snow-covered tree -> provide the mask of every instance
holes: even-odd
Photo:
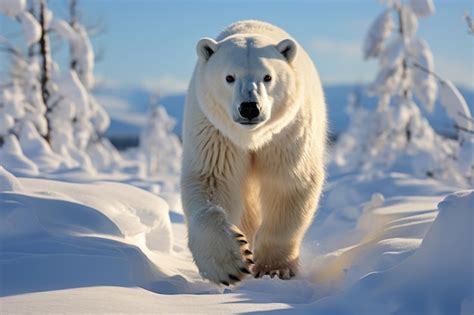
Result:
[[[358,110],[353,113],[353,120],[348,132],[342,136],[336,147],[336,162],[349,168],[360,167],[371,169],[375,166],[408,170],[419,175],[458,181],[462,181],[466,173],[460,171],[459,165],[463,165],[462,169],[466,170],[466,164],[470,164],[468,177],[472,178],[473,162],[471,157],[470,162],[462,161],[463,145],[471,141],[467,134],[472,128],[472,117],[466,102],[454,85],[450,81],[444,80],[435,74],[433,56],[428,44],[416,36],[419,18],[434,14],[435,8],[432,0],[384,0],[385,8],[374,21],[368,30],[363,49],[364,57],[378,59],[379,70],[375,79],[369,86],[368,91],[379,98],[377,111]],[[458,142],[448,140],[434,132],[417,105],[422,104],[427,111],[431,111],[438,96],[448,115],[452,120],[458,132]]]
[[[6,83],[0,94],[0,117],[6,122],[1,129],[0,137],[9,134],[18,134],[25,123],[32,123],[43,137],[46,137],[48,130],[48,124],[46,118],[46,108],[43,91],[40,79],[41,78],[42,60],[38,57],[28,59],[19,47],[15,47],[6,37],[0,37],[0,43],[4,51],[9,52],[12,62],[12,67],[11,79]],[[10,0],[6,1],[0,1],[0,12],[18,21],[22,29],[27,47],[31,47],[40,41],[42,33],[40,24],[30,12],[26,11],[26,1],[16,0]]]
[[[94,51],[85,26],[80,21],[78,10],[78,4],[76,0],[70,0],[69,6],[70,10],[69,23],[64,20],[58,19],[54,19],[51,24],[51,29],[55,31],[60,37],[68,42],[70,47],[69,64],[70,70],[64,74],[60,79],[61,84],[60,88],[65,94],[64,98],[69,99],[74,95],[76,106],[76,112],[71,114],[72,135],[75,135],[73,144],[81,150],[86,150],[94,161],[95,165],[101,168],[110,167],[116,162],[119,155],[108,140],[102,136],[110,124],[110,120],[108,115],[104,109],[93,96],[91,92],[94,86]]]
[[[146,166],[145,172],[149,177],[161,173],[177,173],[180,168],[180,160],[175,158],[181,156],[181,144],[179,139],[172,131],[175,125],[175,120],[169,116],[165,108],[157,103],[157,97],[152,95],[150,102],[150,109],[147,118],[147,122],[140,135],[139,142],[139,154],[144,161]]]
[[[92,46],[85,28],[76,17],[69,23],[57,17],[48,9],[46,0],[32,0],[27,10],[25,0],[1,0],[0,11],[16,20],[21,24],[26,39],[27,54],[12,46],[7,39],[0,38],[0,43],[12,52],[12,79],[0,97],[0,115],[5,122],[0,135],[12,134],[18,136],[25,125],[34,126],[38,134],[42,136],[52,150],[70,161],[69,166],[77,165],[87,169],[92,167],[91,159],[97,162],[99,167],[107,167],[104,163],[116,160],[118,155],[107,140],[100,137],[109,126],[109,118],[103,107],[92,97],[94,57]],[[59,64],[54,61],[50,48],[50,34],[56,34],[58,38],[70,43],[70,62],[61,70]],[[76,6],[76,1],[71,0],[71,5]]]

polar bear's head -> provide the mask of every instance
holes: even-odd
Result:
[[[230,36],[219,42],[209,38],[204,38],[199,41],[196,48],[199,59],[196,81],[197,95],[200,106],[207,117],[221,132],[239,146],[248,149],[256,149],[270,140],[273,134],[280,131],[294,116],[298,109],[297,97],[300,93],[298,78],[294,65],[298,52],[298,44],[293,40],[288,38],[275,43],[270,38],[260,35],[250,35],[241,34]]]

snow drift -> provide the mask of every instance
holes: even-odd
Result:
[[[405,174],[380,174],[376,175],[346,174],[333,178],[329,184],[318,215],[305,238],[302,261],[302,273],[296,280],[286,281],[268,278],[246,280],[239,286],[223,290],[201,279],[187,248],[183,214],[171,211],[165,201],[157,196],[125,184],[98,181],[80,184],[41,179],[15,177],[2,168],[0,172],[0,275],[3,281],[0,289],[2,308],[7,312],[119,312],[177,312],[195,312],[197,307],[204,312],[283,311],[314,314],[361,314],[452,313],[471,314],[473,310],[473,290],[471,277],[473,273],[472,240],[474,191],[452,194],[437,206],[444,196],[457,189],[432,180],[415,179]]]
[[[474,220],[472,208],[474,201],[474,191],[470,191],[449,195],[438,205],[439,213],[416,252],[398,265],[386,271],[369,273],[343,293],[318,301],[313,305],[306,306],[310,313],[327,314],[470,314],[474,311],[473,300],[474,296],[472,276],[474,267],[473,260],[473,240],[472,235]]]
[[[0,260],[0,295],[9,295],[30,292],[101,285],[142,286],[164,276],[162,269],[145,254],[152,250],[164,253],[171,252],[172,239],[168,205],[160,198],[147,192],[124,184],[114,183],[75,184],[41,179],[18,179],[0,167],[0,240],[1,245]]]

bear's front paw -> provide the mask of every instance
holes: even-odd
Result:
[[[276,260],[262,260],[256,259],[256,264],[252,267],[252,272],[255,278],[260,278],[268,274],[273,279],[277,275],[280,279],[287,280],[293,278],[296,274],[298,266],[297,260],[281,262],[279,262]]]
[[[195,262],[199,269],[201,276],[209,280],[218,284],[222,284],[228,286],[242,280],[247,275],[252,273],[248,270],[253,263],[253,253],[250,251],[248,242],[243,233],[236,226],[223,227],[218,235],[210,235],[206,243],[198,242],[200,243],[190,242],[195,246],[191,246]]]

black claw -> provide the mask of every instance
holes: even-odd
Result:
[[[248,244],[249,243],[245,240],[238,240],[241,246],[242,245]]]
[[[236,281],[240,281],[240,280],[237,276],[230,274],[228,275],[231,280]]]
[[[246,259],[247,263],[251,264],[255,264],[255,263],[252,259],[248,258]]]
[[[293,270],[290,269],[289,273],[290,277],[294,277],[295,276],[295,272],[294,274]]]
[[[253,254],[250,250],[246,249],[244,252],[244,255],[252,255]]]
[[[252,273],[246,268],[242,267],[241,269],[240,267],[240,271],[243,273],[250,274]]]
[[[255,274],[254,277],[255,278],[260,278],[261,277],[261,273],[259,272]]]
[[[229,286],[230,284],[226,281],[221,281],[221,285],[222,284],[226,286]]]
[[[244,235],[240,233],[235,233],[235,237],[237,238],[244,237]]]

